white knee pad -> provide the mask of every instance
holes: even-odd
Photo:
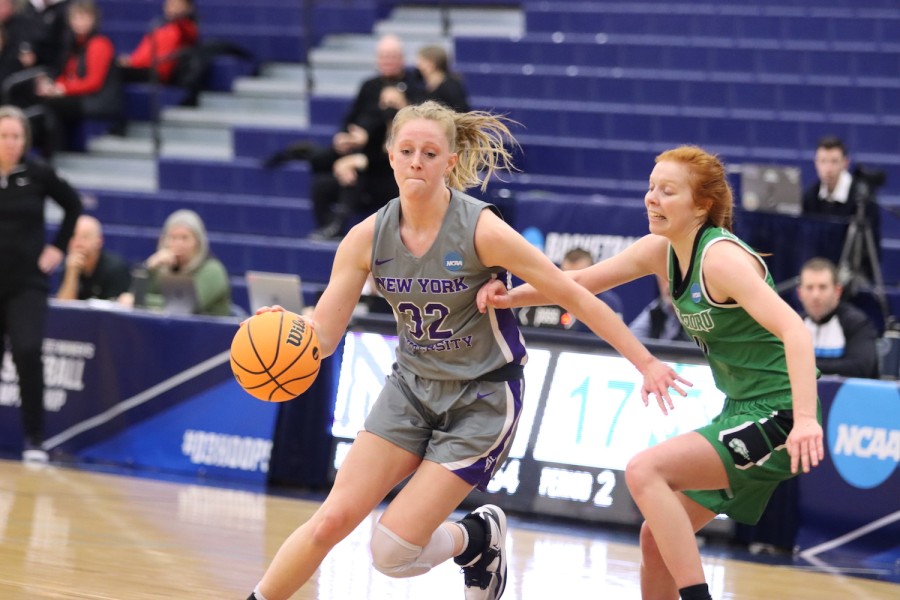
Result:
[[[424,548],[407,542],[379,522],[375,526],[370,543],[373,566],[380,572],[390,577],[401,578],[417,576],[427,572],[436,565],[450,558],[453,552],[453,541],[450,533],[442,527],[435,531],[430,541]]]

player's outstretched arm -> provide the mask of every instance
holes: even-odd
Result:
[[[691,384],[654,357],[644,345],[630,332],[625,324],[611,308],[586,289],[565,274],[542,253],[490,211],[483,211],[476,232],[476,248],[483,263],[490,266],[500,266],[527,282],[549,302],[562,306],[571,312],[596,334],[605,340],[634,365],[642,374],[644,378],[642,397],[646,405],[650,395],[655,395],[663,413],[673,406],[669,392],[670,388],[682,395],[687,395],[681,386]]]
[[[669,243],[663,238],[652,234],[643,237],[617,255],[580,270],[566,271],[566,275],[593,294],[597,294],[646,275],[654,274],[666,279],[666,255]],[[488,307],[499,308],[514,308],[549,304],[553,303],[532,285],[526,283],[509,290],[499,280],[486,283],[479,291],[477,298],[477,304],[480,311],[484,312]]]

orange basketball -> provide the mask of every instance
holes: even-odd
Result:
[[[253,396],[263,401],[280,402],[292,399],[306,391],[315,380],[320,368],[320,352],[316,333],[304,317],[288,311],[278,312],[266,312],[253,316],[240,327],[231,344],[230,362],[234,376],[242,387]]]

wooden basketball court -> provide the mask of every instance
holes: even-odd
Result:
[[[34,466],[0,459],[0,598],[5,600],[52,599],[135,600],[173,598],[245,600],[283,539],[316,508],[317,502],[190,483],[179,483],[49,465]],[[508,545],[511,578],[503,600],[548,600],[556,597],[628,600],[639,598],[638,577],[639,552],[634,544],[609,541],[594,529],[581,534],[572,527],[560,528],[540,526],[512,517]],[[418,579],[390,580],[369,567],[368,542],[374,516],[335,549],[322,566],[315,580],[294,596],[297,600],[404,600],[408,599],[461,600],[463,578],[449,561]],[[705,556],[705,564],[714,598],[751,600],[777,598],[820,600],[831,598],[897,599],[900,595],[900,585],[788,566],[776,566]]]

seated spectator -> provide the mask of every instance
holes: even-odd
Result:
[[[0,25],[0,82],[4,81],[11,75],[19,71],[23,68],[19,58],[19,52],[10,46],[8,42],[9,37],[4,28]],[[0,6],[4,2],[9,0],[0,0]]]
[[[437,101],[458,112],[469,112],[470,108],[467,91],[458,75],[450,72],[448,55],[443,47],[437,45],[423,46],[417,53],[417,67],[423,79],[425,87],[426,99]]]
[[[94,0],[70,0],[68,18],[72,35],[61,74],[54,80],[45,75],[39,76],[35,82],[35,92],[39,99],[43,115],[41,134],[41,145],[45,156],[50,156],[65,146],[67,129],[74,123],[86,117],[118,118],[122,110],[123,100],[120,73],[114,62],[115,50],[110,39],[98,31],[100,14]]]
[[[560,306],[527,306],[519,309],[517,315],[518,320],[521,325],[531,327],[539,327],[590,332],[589,328]],[[568,250],[560,264],[560,269],[564,271],[571,271],[583,269],[591,266],[594,262],[592,255],[585,249],[577,247]],[[621,318],[624,306],[618,294],[611,291],[605,291],[597,295],[602,300]]]
[[[128,263],[119,255],[103,248],[102,228],[99,220],[92,216],[82,214],[76,224],[73,236],[69,241],[63,278],[56,298],[63,300],[85,300],[95,298],[107,300],[117,300],[131,288],[131,273]]]
[[[22,13],[36,25],[36,32],[28,48],[33,54],[30,63],[46,66],[52,73],[58,73],[63,67],[66,49],[65,45],[69,29],[67,13],[70,0],[30,0],[25,5]]]
[[[685,341],[690,341],[683,329],[675,311],[672,303],[667,281],[657,276],[659,296],[650,303],[629,324],[629,329],[640,339],[651,339]]]
[[[312,169],[313,177],[310,193],[318,227],[311,237],[319,239],[332,239],[341,236],[353,215],[372,212],[400,194],[385,149],[388,128],[397,111],[408,103],[416,103],[423,99],[423,87],[418,71],[405,68],[403,44],[395,35],[386,35],[379,40],[376,50],[377,75],[363,82],[354,101],[345,116],[340,130],[334,135],[330,146],[322,147],[306,142],[295,144],[270,156],[263,165],[273,167],[290,160],[308,160]]]
[[[18,11],[15,0],[0,0],[0,82],[5,82],[9,76],[25,69],[31,68],[37,64],[38,58],[33,49],[40,31],[38,22],[30,15],[22,11]],[[3,98],[4,102],[13,102],[21,107],[26,103],[18,98]]]
[[[585,249],[578,247],[570,249],[565,255],[560,264],[560,269],[564,271],[570,271],[584,269],[594,264],[593,257],[590,252]],[[599,293],[597,297],[604,301],[615,313],[621,317],[623,313],[624,306],[621,299],[618,294],[612,291],[607,291]],[[576,329],[583,331],[591,331],[583,324],[576,321]]]
[[[143,37],[132,53],[120,56],[117,63],[123,68],[123,77],[126,82],[145,82],[154,80],[164,84],[172,83],[181,50],[194,46],[198,42],[199,34],[193,0],[165,0],[163,4],[164,19]]]
[[[812,258],[802,266],[797,293],[805,314],[804,321],[813,338],[817,366],[822,373],[847,377],[878,378],[877,332],[873,324],[861,310],[850,304],[841,300],[842,287],[838,280],[838,270],[830,260],[822,258]]]
[[[146,303],[149,308],[164,308],[164,302],[157,279],[161,273],[179,273],[191,275],[194,280],[197,303],[196,314],[226,316],[231,314],[232,297],[229,276],[223,264],[210,253],[206,228],[200,216],[194,211],[183,209],[174,212],[166,220],[162,229],[157,251],[148,258],[144,264],[149,274]]]

